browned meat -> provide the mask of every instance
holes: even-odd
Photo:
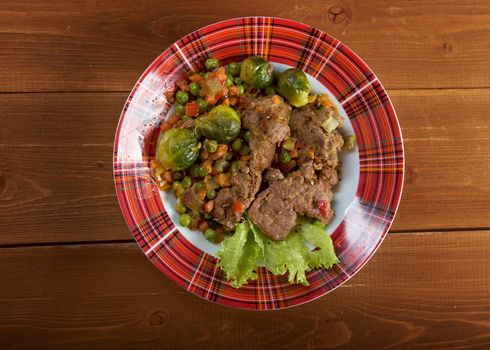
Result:
[[[250,130],[251,135],[249,145],[251,152],[249,162],[240,161],[232,175],[232,187],[220,190],[215,200],[215,208],[212,213],[213,217],[227,229],[232,229],[236,222],[240,221],[244,212],[250,205],[255,198],[255,194],[259,191],[262,178],[262,172],[271,165],[276,148],[276,144],[282,141],[290,135],[289,122],[292,108],[280,98],[264,97],[246,103],[245,109],[241,111],[243,125]],[[233,206],[234,200],[243,203],[244,210],[234,213]]]
[[[244,127],[250,130],[251,136],[249,144],[251,151],[251,159],[250,166],[258,172],[262,172],[271,165],[275,153],[276,145],[286,139],[290,134],[289,122],[291,114],[291,108],[283,99],[276,95],[259,98],[251,101],[246,108],[241,114]]]
[[[266,170],[263,177],[266,182],[270,184],[271,184],[274,182],[284,179],[284,175],[282,173],[279,169],[271,168],[267,170]]]
[[[306,106],[295,110],[292,113],[290,126],[292,135],[297,138],[301,146],[298,155],[297,163],[301,164],[313,160],[313,165],[314,169],[319,170],[326,166],[335,168],[338,164],[338,154],[343,144],[343,139],[341,134],[336,130],[330,133],[325,131],[321,124],[332,117],[342,123],[342,118],[331,109],[319,110],[310,104]]]
[[[330,222],[334,215],[333,211],[330,207],[330,202],[333,197],[331,188],[337,181],[335,169],[333,173],[330,171],[323,173],[316,179],[305,179],[299,171],[292,174],[285,179],[272,183],[269,188],[260,193],[248,211],[249,218],[261,228],[265,235],[274,240],[281,240],[285,239],[296,223],[297,215],[312,217],[322,221],[326,223]]]
[[[199,198],[196,193],[197,192],[195,189],[195,185],[193,185],[193,186],[189,188],[184,192],[184,196],[183,200],[184,204],[194,212],[200,212],[204,203],[204,201]]]
[[[286,179],[269,181],[270,187],[260,193],[248,211],[249,216],[263,231],[265,235],[275,240],[281,240],[285,239],[294,226],[298,215],[310,217],[329,223],[335,215],[330,206],[333,195],[331,189],[338,181],[336,168],[339,162],[338,153],[343,144],[342,136],[336,130],[329,133],[323,128],[322,123],[332,117],[339,118],[339,125],[342,117],[333,114],[333,110],[326,110],[320,111],[312,106],[306,106],[293,111],[290,124],[293,137],[297,138],[301,146],[297,158],[299,170],[289,175]],[[267,176],[273,178],[273,174]]]
[[[215,200],[215,205],[212,214],[216,221],[220,222],[224,227],[226,229],[232,229],[236,222],[240,221],[243,211],[239,212],[234,212],[233,207],[233,203],[236,199],[243,204],[245,209],[249,207],[260,187],[261,179],[260,173],[252,172],[246,161],[239,161],[238,165],[232,175],[232,186],[229,188],[225,188],[220,190]]]

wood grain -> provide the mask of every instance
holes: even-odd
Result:
[[[82,93],[48,94],[0,94],[0,200],[0,244],[47,242],[94,241],[130,238],[115,197],[112,175],[112,144],[119,113],[126,97],[126,93],[106,93],[102,94]],[[447,90],[389,91],[399,116],[405,139],[406,161],[406,179],[401,206],[393,227],[395,231],[434,229],[482,228],[490,225],[488,206],[490,194],[490,142],[488,135],[490,128],[490,90],[467,89],[463,90]]]
[[[155,269],[134,244],[13,248],[0,250],[0,277],[10,282],[0,288],[0,343],[3,349],[185,349],[412,349],[484,349],[490,347],[490,266],[487,259],[490,246],[490,230],[467,233],[454,232],[391,235],[366,267],[341,288],[315,301],[295,308],[274,312],[250,312],[222,307],[200,299],[180,288]]]
[[[90,94],[16,94],[0,95],[0,190],[0,243],[29,243],[71,241],[92,241],[122,239],[129,239],[130,235],[117,203],[112,175],[112,153],[113,141],[120,110],[126,97],[122,94]]]
[[[490,3],[485,0],[459,1],[394,1],[390,0],[362,1],[337,1],[289,0],[276,2],[255,0],[235,3],[231,6],[224,6],[218,1],[190,1],[182,2],[154,0],[140,2],[126,1],[66,1],[48,0],[40,2],[7,0],[0,2],[0,91],[14,92],[27,91],[128,91],[142,72],[155,57],[174,41],[189,32],[211,23],[228,18],[253,15],[277,16],[305,22],[329,33],[346,43],[368,63],[388,88],[490,87],[488,62],[490,58]]]

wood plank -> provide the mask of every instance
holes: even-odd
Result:
[[[490,90],[475,90],[443,90],[393,91],[389,92],[398,114],[403,134],[406,154],[406,173],[404,189],[399,212],[392,229],[397,230],[444,229],[490,227],[490,212],[488,208],[490,193]]]
[[[114,135],[119,115],[126,97],[122,94],[10,94],[0,96],[0,211],[0,243],[23,243],[127,239],[131,237],[116,200],[112,174],[112,151]]]
[[[490,58],[490,4],[487,0],[457,1],[411,1],[391,0],[330,2],[318,1],[297,2],[292,0],[276,2],[254,0],[223,7],[219,1],[177,3],[173,1],[150,0],[136,3],[130,0],[96,2],[80,0],[63,2],[50,0],[40,2],[7,0],[0,3],[0,90],[12,92],[27,91],[128,91],[149,63],[172,42],[189,32],[217,21],[229,18],[252,15],[263,15],[284,17],[305,22],[327,32],[343,41],[361,56],[372,68],[388,88],[490,87],[490,76],[487,62]]]
[[[153,349],[253,349],[257,348],[278,349],[378,349],[385,348],[408,349],[482,349],[490,347],[490,266],[487,259],[490,246],[490,231],[390,235],[372,260],[344,286],[328,295],[310,303],[290,309],[274,312],[249,312],[221,307],[197,298],[176,285],[155,269],[134,244],[13,248],[0,250],[0,276],[4,282],[0,291],[0,341],[4,349]]]
[[[119,113],[126,97],[125,93],[85,94],[81,93],[49,94],[0,94],[0,207],[0,244],[128,239],[130,235],[121,215],[115,196],[112,178],[112,144]],[[394,231],[489,227],[488,199],[490,195],[490,147],[489,130],[490,90],[469,89],[465,90],[439,90],[391,91],[390,94],[397,109],[404,135],[407,158],[407,173],[401,206],[393,227]]]

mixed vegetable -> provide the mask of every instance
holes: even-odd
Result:
[[[176,90],[165,93],[169,102],[175,102],[175,112],[161,124],[161,134],[158,141],[155,159],[150,162],[156,182],[161,190],[172,190],[177,198],[176,210],[180,215],[179,222],[182,226],[200,230],[210,242],[218,243],[234,232],[226,232],[220,224],[213,220],[212,214],[218,191],[232,185],[232,176],[237,167],[238,161],[250,160],[250,132],[242,126],[239,109],[247,97],[262,95],[280,95],[293,106],[300,107],[310,103],[316,104],[319,108],[334,107],[326,95],[310,95],[310,85],[304,72],[295,68],[288,69],[281,73],[274,71],[272,64],[263,58],[257,56],[248,58],[240,63],[233,62],[224,67],[214,58],[207,59],[205,63],[206,71],[192,73],[176,84]],[[239,287],[248,279],[253,278],[257,257],[264,257],[268,268],[273,272],[283,274],[288,270],[291,282],[307,284],[304,274],[308,269],[321,266],[329,267],[337,261],[328,236],[314,224],[303,221],[298,223],[297,234],[292,235],[285,242],[273,242],[262,236],[259,229],[247,220],[237,225],[233,235],[226,239],[220,252],[221,264],[234,286]],[[295,168],[299,145],[296,139],[289,137],[278,147],[272,165],[286,174]],[[300,249],[301,254],[295,256],[302,261],[288,262],[288,249]],[[325,254],[308,251],[305,245],[305,241],[317,244]],[[242,212],[243,204],[238,201],[233,203],[233,211]],[[326,122],[325,129],[337,127],[335,119]],[[345,143],[353,147],[355,140],[351,138]]]

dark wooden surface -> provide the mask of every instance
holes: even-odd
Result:
[[[490,87],[490,3],[486,1],[295,1],[224,3],[213,1],[61,1],[1,1],[0,6],[0,279],[0,349],[274,349],[486,349],[490,348]],[[150,61],[175,40],[190,31],[218,20],[244,15],[271,15],[300,20],[324,30],[346,43],[372,67],[387,88],[398,113],[405,140],[407,162],[405,187],[400,209],[390,234],[375,257],[349,282],[324,298],[289,310],[264,313],[233,310],[205,302],[177,287],[151,265],[134,243],[118,208],[112,178],[112,143],[120,111],[133,84]]]

